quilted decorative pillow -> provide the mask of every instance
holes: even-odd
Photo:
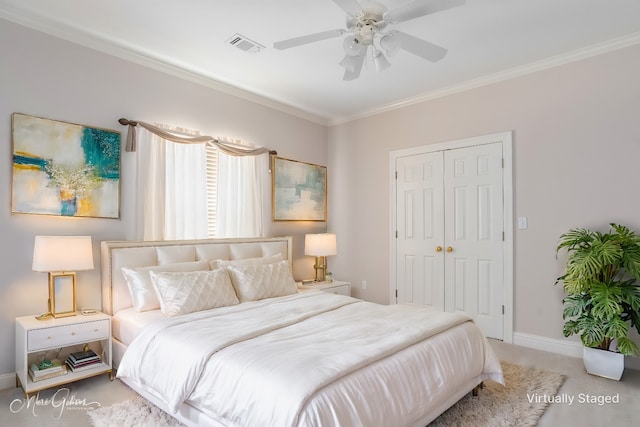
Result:
[[[248,258],[232,260],[214,260],[210,261],[210,266],[212,270],[214,269],[226,267],[232,265],[236,266],[241,265],[263,265],[275,263],[284,260],[283,254],[279,253],[278,254],[264,257]]]
[[[231,278],[232,283],[241,302],[251,301],[274,297],[289,295],[297,293],[297,288],[289,267],[287,259],[279,262],[263,265],[229,265],[227,268]]]
[[[209,270],[209,265],[207,261],[203,260],[202,261],[167,264],[156,266],[134,268],[124,267],[121,270],[130,292],[132,304],[135,310],[140,312],[149,310],[160,309],[160,304],[151,281],[150,271],[186,271]]]
[[[151,279],[159,298],[162,311],[167,317],[238,304],[239,302],[226,270],[221,269],[210,271],[176,272],[151,272]]]

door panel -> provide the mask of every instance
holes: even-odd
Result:
[[[444,155],[444,165],[445,245],[453,250],[445,255],[445,310],[450,311],[463,311],[473,317],[488,337],[503,339],[502,293],[503,231],[502,167],[502,145],[497,143],[446,151]]]
[[[443,252],[436,252],[435,248],[442,245],[444,240],[443,219],[444,210],[442,181],[443,171],[443,152],[438,152],[398,158],[396,163],[397,179],[396,203],[398,227],[396,266],[397,302],[424,305],[444,310]]]

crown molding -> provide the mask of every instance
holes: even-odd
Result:
[[[567,64],[621,49],[640,44],[640,31],[631,34],[583,48],[510,69],[467,81],[441,89],[425,93],[396,102],[364,111],[355,115],[330,118],[328,125],[333,126],[361,119],[435,99],[440,98],[500,82]]]
[[[6,9],[0,9],[0,17],[15,23],[76,44],[114,56],[212,89],[260,105],[324,126],[333,126],[369,117],[496,83],[567,64],[635,45],[640,44],[640,32],[633,33],[607,41],[524,65],[484,76],[447,87],[424,93],[395,102],[368,109],[353,115],[329,117],[321,113],[313,112],[301,106],[295,105],[249,88],[244,88],[232,82],[226,82],[215,76],[210,76],[196,70],[190,70],[186,65],[177,63],[169,58],[160,58],[148,52],[134,50],[119,41],[101,34],[77,30],[65,23],[57,22],[29,12],[18,12]]]
[[[5,9],[0,9],[0,17],[7,20],[43,33],[140,65],[195,83],[208,88],[294,116],[325,126],[328,124],[328,119],[323,115],[307,111],[301,107],[278,100],[271,96],[259,93],[252,89],[244,88],[231,82],[226,82],[215,76],[210,76],[194,70],[190,70],[185,64],[175,63],[172,59],[158,57],[148,52],[135,50],[116,39],[110,38],[102,34],[81,30],[74,29],[71,25],[61,22],[56,22],[47,18],[24,11],[20,13]]]

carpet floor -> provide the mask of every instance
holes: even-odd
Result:
[[[488,380],[478,396],[467,395],[433,422],[429,427],[454,426],[535,426],[547,407],[548,398],[556,394],[564,379],[560,374],[533,368],[524,367],[502,361],[502,365],[505,378],[505,387]],[[165,413],[143,399],[139,397],[106,407],[103,407],[87,412],[94,427],[106,427],[127,425],[143,427],[168,426],[181,426],[181,424]]]

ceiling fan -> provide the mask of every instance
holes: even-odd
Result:
[[[344,0],[331,0],[347,14],[347,20],[346,29],[335,29],[293,38],[273,43],[275,49],[283,50],[314,42],[341,36],[347,34],[343,42],[345,56],[339,64],[346,69],[342,80],[353,80],[359,77],[365,59],[368,53],[379,72],[391,66],[386,56],[393,57],[401,48],[426,60],[433,62],[439,61],[446,55],[447,49],[401,31],[389,28],[390,24],[396,24],[464,4],[466,0],[413,0],[393,9],[389,10],[381,3],[370,1]]]

